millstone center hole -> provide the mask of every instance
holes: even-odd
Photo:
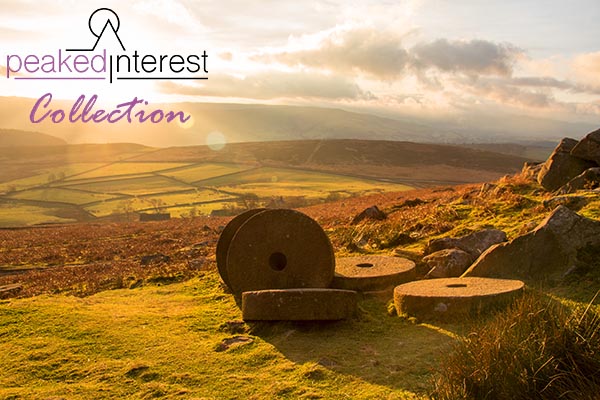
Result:
[[[373,267],[373,264],[371,263],[360,263],[355,265],[358,267],[361,268],[369,268]]]
[[[449,288],[456,288],[467,287],[467,284],[461,283],[454,283],[456,284],[451,284],[445,285]]]
[[[287,258],[284,254],[279,252],[274,252],[269,258],[269,264],[271,268],[272,269],[276,271],[281,271],[286,268],[287,264]]]

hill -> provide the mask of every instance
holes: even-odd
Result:
[[[441,361],[463,337],[474,337],[478,324],[469,320],[427,323],[388,316],[386,300],[367,296],[359,300],[359,315],[353,320],[330,323],[243,323],[236,301],[219,280],[215,262],[215,248],[219,233],[229,219],[222,217],[198,217],[151,223],[100,223],[0,230],[0,285],[13,284],[23,285],[19,295],[0,301],[0,397],[46,398],[66,395],[73,399],[151,398],[156,397],[245,398],[302,398],[405,399],[428,398]],[[338,256],[352,254],[400,254],[418,259],[429,239],[462,235],[488,226],[504,230],[511,240],[541,220],[551,211],[543,203],[551,196],[534,183],[513,177],[493,183],[498,190],[480,191],[481,184],[378,194],[300,209],[323,225]],[[599,278],[588,276],[571,284],[544,288],[567,307],[584,307],[598,287]],[[351,224],[354,215],[374,203],[389,214],[387,220]],[[598,194],[591,193],[590,202],[578,212],[589,217],[598,217]],[[160,262],[143,263],[143,256],[160,256]]]
[[[0,129],[0,147],[36,146],[63,146],[67,144],[65,140],[42,133],[10,129]]]
[[[249,205],[264,206],[295,207],[374,193],[407,190],[435,185],[480,182],[518,171],[527,159],[513,156],[455,146],[363,140],[310,140],[230,144],[219,150],[204,146],[158,149],[132,144],[78,145],[0,149],[0,165],[4,170],[0,184],[0,226],[21,226],[47,223],[92,221],[99,219],[129,219],[139,212],[167,212],[176,217],[203,214],[232,214]]]
[[[396,113],[385,115],[374,114],[367,110],[329,108],[325,107],[260,104],[233,104],[188,102],[163,104],[151,103],[143,108],[148,112],[157,109],[183,111],[192,115],[192,121],[183,125],[175,123],[166,124],[136,123],[99,124],[69,123],[55,124],[47,121],[37,124],[29,123],[29,115],[36,99],[12,97],[0,97],[0,127],[12,127],[24,130],[41,130],[72,143],[110,143],[131,142],[158,147],[204,145],[210,132],[220,132],[228,143],[323,139],[350,139],[406,141],[428,143],[491,143],[558,140],[565,135],[573,136],[577,132],[588,132],[596,128],[592,123],[572,123],[507,115],[472,115],[434,119],[421,119]],[[72,106],[72,101],[53,99],[52,108],[69,110]],[[114,109],[115,103],[99,98],[96,108]]]
[[[188,103],[150,104],[144,109],[182,110],[193,116],[193,122],[182,126],[176,123],[165,124],[137,123],[98,124],[70,123],[56,124],[46,121],[36,124],[29,123],[29,114],[36,99],[0,97],[0,120],[4,124],[22,129],[41,129],[71,143],[118,142],[126,141],[161,147],[205,144],[207,136],[211,132],[217,131],[223,134],[228,142],[242,142],[257,141],[347,138],[389,140],[432,141],[430,136],[438,131],[420,124],[368,114],[328,108],[269,105],[222,104],[214,103]],[[72,106],[72,101],[52,100],[53,109],[59,108],[69,110]],[[100,99],[96,106],[113,109],[115,104],[107,104]]]
[[[554,142],[539,142],[535,144],[500,143],[492,143],[470,144],[464,145],[467,147],[482,150],[494,152],[502,154],[511,155],[526,158],[532,161],[545,161],[552,152],[557,143]]]
[[[246,143],[232,143],[217,152],[206,146],[172,147],[141,155],[137,161],[197,161],[256,162],[266,165],[299,167],[316,170],[331,171],[398,182],[407,181],[421,181],[425,184],[480,182],[520,170],[524,162],[532,160],[528,158],[459,146],[393,141],[359,140],[317,140]]]

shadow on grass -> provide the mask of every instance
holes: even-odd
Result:
[[[442,325],[416,324],[387,314],[385,302],[374,299],[367,299],[359,303],[359,313],[356,319],[336,322],[289,322],[255,323],[251,325],[252,334],[258,336],[275,347],[287,358],[297,364],[308,364],[306,379],[323,379],[328,370],[333,372],[352,376],[371,383],[395,389],[402,389],[417,393],[429,392],[432,387],[432,373],[436,370],[441,355],[447,352],[455,341],[455,335],[463,331],[464,326],[447,324]]]

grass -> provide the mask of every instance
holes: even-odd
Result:
[[[44,188],[42,189],[32,189],[16,193],[9,196],[10,198],[19,199],[40,201],[49,202],[61,202],[79,205],[99,201],[103,201],[116,197],[113,195],[98,193],[87,192],[57,188]]]
[[[303,196],[307,198],[323,198],[332,192],[340,192],[351,194],[387,191],[394,191],[411,190],[410,186],[361,179],[339,175],[308,171],[280,168],[263,167],[258,169],[222,177],[197,182],[204,186],[217,187],[223,190],[246,194],[251,193],[260,197],[279,196]]]
[[[120,162],[114,163],[102,167],[76,176],[76,179],[85,179],[124,175],[131,175],[155,172],[177,168],[190,165],[186,163],[180,163],[158,162],[154,163],[138,162]]]
[[[181,205],[185,205],[198,202],[232,199],[232,196],[215,191],[196,189],[198,190],[188,193],[183,193],[160,195],[145,197],[141,199],[160,199],[165,206]]]
[[[204,215],[206,216],[211,215],[212,212],[218,210],[222,210],[227,207],[229,207],[232,209],[237,206],[237,202],[223,202],[215,203],[201,204],[190,206],[183,206],[179,205],[175,206],[171,206],[164,208],[164,211],[169,212],[172,217],[179,218],[185,218],[191,216],[195,216]]]
[[[176,182],[164,177],[154,176],[143,176],[141,177],[135,177],[124,179],[106,180],[69,186],[69,188],[91,191],[101,193],[116,193],[132,195],[141,195],[159,193],[180,190],[190,189],[191,187],[185,184]]]
[[[29,226],[32,225],[46,223],[60,223],[73,222],[76,220],[68,218],[56,216],[61,213],[61,209],[54,207],[48,208],[12,203],[0,203],[0,226],[5,227]]]
[[[600,317],[596,307],[569,307],[550,297],[530,293],[518,301],[508,310],[487,321],[460,341],[455,350],[443,361],[435,395],[436,399],[574,399],[596,399],[600,389]]]
[[[172,177],[181,180],[185,182],[192,183],[225,175],[240,172],[249,169],[250,167],[242,165],[223,163],[206,163],[200,165],[177,169],[178,170],[167,171],[161,172],[161,175]]]
[[[161,209],[169,211],[173,208],[182,209],[172,214],[177,216],[189,214],[190,209],[196,208],[199,214],[210,214],[210,211],[222,208],[224,203],[213,203],[192,205],[193,203],[232,199],[232,196],[220,193],[210,190],[199,190],[185,193],[165,194],[158,194],[153,196],[135,197],[102,202],[87,206],[85,209],[97,216],[103,216],[118,212],[123,212],[125,206],[129,207],[133,210],[141,210],[153,208],[153,204],[160,204]]]
[[[380,222],[366,221],[358,225],[338,224],[333,227],[330,233],[333,242],[337,248],[355,250],[355,244],[359,242],[366,243],[361,250],[369,252],[377,252],[400,246],[406,250],[421,252],[429,240],[442,237],[458,237],[486,228],[493,228],[504,230],[511,239],[534,228],[550,211],[543,206],[543,201],[549,195],[539,192],[538,184],[524,181],[518,176],[500,180],[493,189],[485,193],[480,192],[480,186],[465,186],[457,190],[452,189],[444,192],[425,191],[422,202],[414,206],[402,207],[401,197],[391,200],[386,198],[386,202],[378,205],[389,214],[387,219]],[[417,192],[406,192],[406,199],[419,198]]]
[[[240,319],[240,312],[231,296],[223,293],[215,272],[211,271],[190,281],[163,286],[148,284],[140,288],[105,291],[86,298],[59,295],[4,301],[0,305],[0,398],[19,398],[38,399],[56,396],[78,399],[94,398],[101,399],[166,397],[232,399],[241,398],[260,399],[265,398],[398,399],[413,398],[424,393],[426,381],[439,356],[453,339],[428,326],[414,325],[386,315],[384,304],[373,299],[361,302],[361,316],[358,320],[329,324],[259,324],[242,327],[247,333],[232,333],[223,328],[226,322]],[[250,338],[252,343],[218,352],[222,340],[241,334]]]
[[[95,163],[75,163],[71,164],[66,164],[60,167],[46,168],[36,171],[36,174],[29,177],[1,183],[0,186],[0,192],[12,189],[20,190],[46,184],[54,177],[55,179],[61,175],[68,176],[76,174],[96,168],[100,167],[105,164]]]

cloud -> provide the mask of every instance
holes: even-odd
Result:
[[[554,102],[554,98],[550,94],[536,91],[529,91],[509,86],[492,86],[487,88],[487,96],[501,103],[509,103],[515,105],[523,106],[531,108],[547,108]]]
[[[26,41],[31,39],[37,37],[36,33],[34,32],[24,30],[16,29],[9,27],[4,26],[0,26],[0,36],[3,40],[18,41]]]
[[[535,90],[528,90],[508,83],[508,80],[489,78],[480,78],[476,79],[462,78],[454,81],[462,90],[469,92],[480,98],[491,100],[501,104],[540,109],[549,107],[555,103],[554,97],[546,90],[541,89]]]
[[[378,79],[387,80],[399,77],[409,60],[408,52],[401,45],[402,38],[397,35],[365,28],[361,29],[342,31],[333,31],[330,36],[323,38],[318,48],[305,50],[276,53],[265,58],[291,66],[303,66],[328,69],[339,73],[352,74],[358,72]]]
[[[296,50],[287,50],[254,56],[254,61],[277,62],[292,67],[301,66],[332,71],[336,73],[351,74],[358,74],[384,81],[398,79],[406,75],[408,67],[418,76],[431,69],[447,73],[507,76],[512,74],[513,65],[522,52],[518,47],[508,44],[499,44],[484,40],[454,41],[439,39],[432,42],[421,43],[407,49],[403,44],[403,36],[391,31],[382,31],[370,28],[357,28],[344,30],[333,30],[323,37],[315,48]]]
[[[600,86],[600,52],[596,52],[592,53],[588,53],[577,56],[574,60],[571,67],[575,78],[582,83],[593,85]]]
[[[269,71],[241,78],[228,75],[216,75],[204,84],[191,86],[178,84],[170,82],[164,82],[159,86],[162,93],[198,96],[248,98],[261,100],[283,98],[296,98],[310,99],[318,98],[332,100],[346,100],[371,99],[375,97],[369,92],[365,92],[355,83],[345,78],[304,72],[292,73]]]
[[[600,86],[582,84],[565,80],[561,80],[551,77],[516,77],[505,81],[505,83],[516,86],[546,88],[552,88],[566,91],[574,93],[579,93],[600,94]]]
[[[491,75],[510,76],[512,72],[512,67],[516,59],[523,51],[511,44],[499,44],[482,40],[458,41],[449,41],[445,39],[439,39],[429,43],[417,44],[411,51],[413,65],[418,69],[425,69],[434,68],[447,72],[458,72]]]
[[[222,52],[218,54],[218,57],[223,60],[228,61],[232,61],[233,59],[233,54],[230,52]]]

